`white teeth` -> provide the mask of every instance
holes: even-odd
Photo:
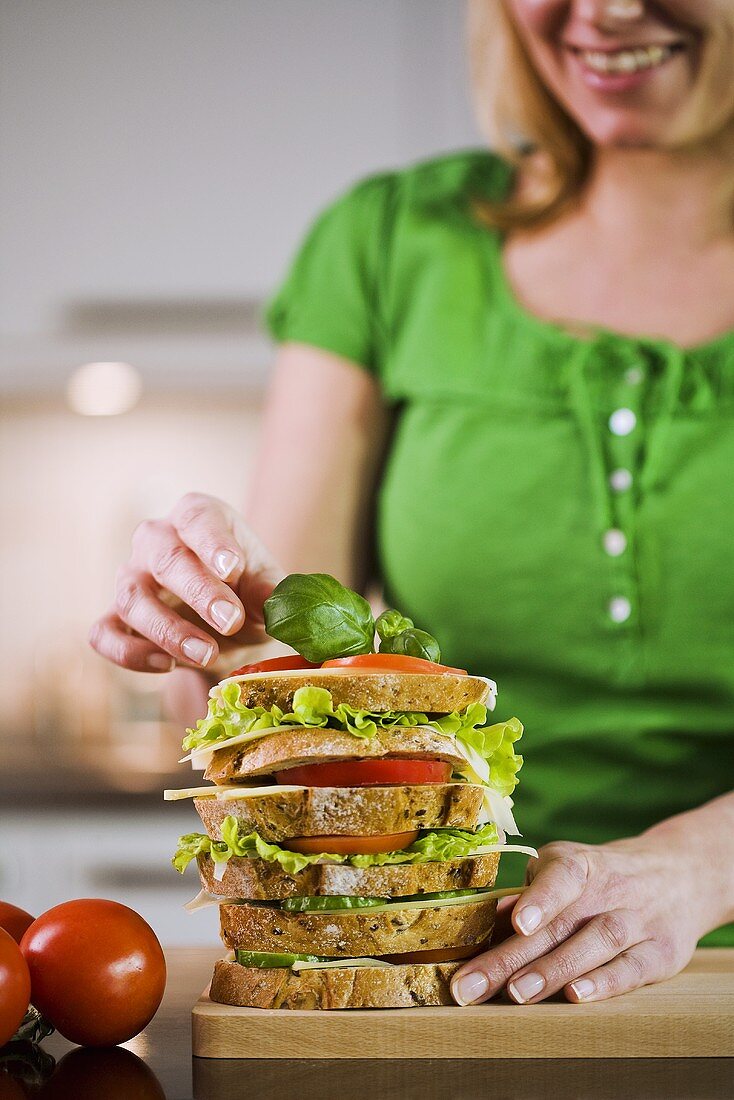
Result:
[[[631,50],[622,50],[610,53],[609,52],[582,50],[578,51],[581,58],[585,65],[593,71],[601,73],[615,73],[626,74],[633,73],[659,65],[670,57],[674,50],[669,46],[652,45],[648,47]]]

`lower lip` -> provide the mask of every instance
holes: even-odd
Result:
[[[588,67],[578,54],[572,53],[571,58],[580,72],[583,79],[588,86],[603,93],[612,94],[622,93],[636,89],[651,81],[655,75],[665,67],[677,54],[673,54],[659,64],[633,72],[625,73],[601,73]]]

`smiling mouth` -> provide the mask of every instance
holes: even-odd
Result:
[[[580,59],[584,66],[593,72],[602,75],[610,74],[617,75],[633,74],[662,66],[673,56],[685,48],[681,42],[671,44],[656,44],[642,47],[628,48],[611,51],[590,50],[570,45],[566,47]]]

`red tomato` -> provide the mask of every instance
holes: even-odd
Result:
[[[18,945],[9,933],[0,928],[0,1048],[13,1037],[24,1017],[31,999],[31,981],[28,967]]]
[[[5,929],[18,944],[26,930],[33,922],[35,918],[24,910],[12,904],[0,901],[0,928]]]
[[[419,837],[419,831],[400,832],[402,833],[370,836],[322,836],[294,838],[280,842],[282,847],[305,854],[369,854],[399,850],[413,843]]]
[[[272,671],[306,669],[318,668],[319,666],[309,662],[298,654],[294,654],[260,661],[244,665],[230,673],[229,676],[237,676],[252,673]]]
[[[21,941],[21,948],[30,969],[33,1003],[64,1037],[75,1043],[88,1046],[110,1046],[126,1041],[139,1033],[152,1019],[162,999],[166,980],[166,966],[161,946],[150,926],[130,908],[112,901],[96,899],[80,899],[58,905],[41,915],[30,927]]]
[[[389,962],[402,964],[407,963],[437,963],[465,959],[473,956],[479,952],[482,948],[476,945],[437,949],[386,955],[384,959]]]
[[[354,760],[308,765],[290,768],[274,773],[277,783],[319,787],[353,787],[374,785],[381,786],[417,784],[447,783],[450,779],[452,768],[450,763],[434,760],[387,758]]]
[[[321,667],[349,668],[371,670],[395,671],[399,672],[467,675],[465,670],[439,664],[424,659],[397,654],[381,653],[363,654],[335,659],[324,662]]]

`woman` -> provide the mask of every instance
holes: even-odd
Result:
[[[129,668],[167,671],[174,664],[207,667],[222,638],[262,640],[262,602],[284,569],[328,570],[358,588],[369,579],[372,517],[376,508],[377,571],[391,602],[440,639],[446,661],[497,677],[504,713],[519,712],[529,728],[521,807],[525,836],[544,847],[528,869],[531,884],[512,910],[512,934],[459,970],[452,989],[460,1005],[485,1000],[505,986],[516,1002],[536,1002],[561,990],[572,1001],[598,1000],[674,974],[688,962],[699,937],[734,918],[734,795],[730,794],[734,711],[734,476],[734,13],[727,0],[483,0],[476,0],[470,26],[480,108],[492,116],[494,145],[506,154],[466,153],[366,181],[332,206],[316,224],[270,311],[271,328],[282,343],[264,428],[264,443],[245,524],[227,504],[193,493],[167,519],[142,525],[119,580],[115,607],[92,630],[98,652]],[[196,629],[158,598],[162,587],[184,600],[213,630]],[[519,153],[503,137],[526,139]]]

